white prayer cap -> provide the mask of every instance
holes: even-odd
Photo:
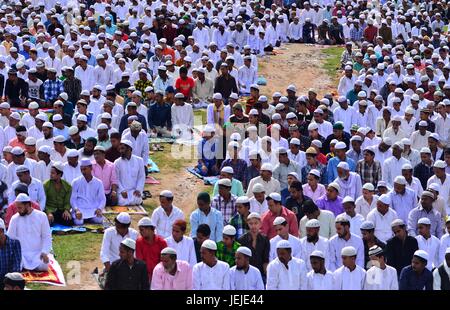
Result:
[[[432,183],[427,187],[430,189],[434,191],[439,192],[440,190],[440,185],[436,183]]]
[[[219,186],[232,187],[232,185],[231,180],[227,178],[222,178],[224,179],[220,179],[218,182],[218,184]]]
[[[434,164],[433,167],[444,169],[448,166],[447,165],[446,162],[441,160],[437,160]]]
[[[80,162],[80,167],[83,167],[92,166],[92,164],[91,160],[87,158],[83,158]]]
[[[310,131],[315,130],[319,128],[317,123],[310,123],[308,126],[308,130]]]
[[[417,224],[430,225],[431,225],[431,222],[429,218],[423,217],[424,218],[420,218],[417,223]]]
[[[312,219],[308,220],[305,227],[308,228],[319,228],[320,226],[320,222],[316,219]]]
[[[249,214],[247,218],[247,220],[249,220],[255,218],[261,220],[261,218],[260,214],[256,212],[253,212]]]
[[[133,145],[131,141],[129,140],[121,140],[120,143],[123,144],[127,145],[128,147],[133,148]]]
[[[267,200],[271,199],[278,202],[281,202],[281,195],[278,193],[274,192],[268,195],[270,196],[266,197],[266,201]]]
[[[245,204],[249,203],[249,200],[247,196],[241,196],[236,199],[236,204]]]
[[[422,120],[422,121],[419,122],[419,126],[422,127],[427,127],[428,125],[428,123],[427,122]]]
[[[235,141],[240,141],[241,139],[241,135],[239,133],[235,132],[236,133],[232,133],[230,136],[230,140]]]
[[[252,109],[249,111],[249,115],[259,115],[258,110],[256,109]],[[249,127],[253,127],[255,126],[251,126]]]
[[[221,93],[216,93],[213,95],[213,99],[216,100],[222,100],[223,98]]]
[[[273,168],[271,164],[269,163],[265,163],[262,165],[260,170],[263,171],[268,171],[272,172],[273,170]]]
[[[261,193],[265,192],[265,190],[262,184],[258,183],[254,185],[252,189],[252,193]]]
[[[69,149],[67,153],[67,157],[71,157],[70,158],[74,157],[78,157],[79,155],[78,151],[75,149]]]
[[[249,126],[247,129],[248,132],[254,131],[252,132],[257,132],[257,130],[258,130],[256,126]]]
[[[292,145],[296,145],[300,146],[301,144],[299,139],[297,138],[292,138],[289,144]]]
[[[217,245],[213,240],[207,239],[209,240],[205,240],[202,244],[201,247],[204,248],[215,251],[217,250]]]
[[[319,148],[322,148],[322,142],[319,140],[314,140],[310,143],[313,145]]]
[[[337,168],[341,168],[348,171],[350,170],[350,168],[347,162],[341,161],[343,162],[340,162],[337,166]]]
[[[314,169],[310,170],[309,174],[315,175],[316,177],[320,178],[320,176],[321,176],[319,171],[317,169]]]
[[[426,153],[431,154],[431,151],[429,147],[423,147],[422,149],[421,147],[420,153]]]
[[[40,152],[47,153],[45,154],[51,155],[52,151],[52,149],[47,145],[43,145],[37,150]]]
[[[106,130],[110,129],[107,127],[109,126],[104,123],[102,123],[97,126],[97,130]]]
[[[161,255],[177,255],[177,254],[176,250],[170,247],[168,247],[164,248],[161,252]]]
[[[127,225],[131,223],[131,218],[129,214],[125,212],[122,212],[118,214],[116,218],[117,221],[122,224]]]
[[[155,226],[154,224],[149,217],[144,217],[140,219],[138,223],[138,227],[144,227]]]
[[[414,252],[414,256],[420,257],[421,258],[427,261],[428,261],[429,257],[428,253],[426,251],[422,250],[418,250]]]
[[[371,183],[366,183],[363,185],[363,189],[365,189],[371,191],[375,191],[375,188],[373,184]]]
[[[436,140],[437,141],[441,140],[440,139],[439,134],[435,133],[431,133],[429,137],[430,138],[432,138]]]
[[[384,194],[380,196],[378,200],[384,204],[389,205],[391,204],[391,199],[389,195],[385,194]]]
[[[421,196],[423,196],[431,198],[434,200],[434,198],[435,198],[433,193],[427,190],[423,191]]]
[[[274,113],[272,116],[272,120],[281,120],[281,115],[278,113]]]
[[[391,222],[391,228],[398,226],[403,226],[405,225],[404,221],[400,219],[397,219]]]
[[[356,249],[352,246],[348,246],[343,248],[342,248],[341,252],[341,256],[352,257],[357,255],[357,253]]]
[[[407,184],[406,179],[404,176],[396,176],[394,180],[394,183],[402,185],[406,185]]]
[[[27,194],[21,193],[16,197],[15,202],[31,202],[31,201],[30,197]]]
[[[240,247],[236,250],[236,253],[240,253],[248,257],[252,257],[252,251],[247,247],[242,246]]]
[[[329,184],[328,187],[332,187],[333,188],[337,191],[339,192],[340,191],[340,187],[338,183],[333,182]]]
[[[135,250],[136,246],[136,242],[132,239],[131,238],[127,238],[121,242],[121,244],[133,250]]]
[[[375,226],[373,222],[371,221],[365,220],[367,221],[362,222],[360,228],[362,230],[371,230],[375,228]]]
[[[24,152],[22,148],[18,147],[14,147],[11,151],[12,154],[18,156],[23,154]]]
[[[325,259],[325,257],[322,251],[316,250],[315,250],[310,254],[310,258],[313,257],[322,258],[320,259]]]
[[[446,252],[445,250],[445,254],[450,254],[450,247],[447,247]]]
[[[405,145],[409,145],[410,146],[412,144],[410,139],[406,138],[404,138],[400,141]]]
[[[77,134],[79,131],[77,126],[71,126],[68,131],[70,136]]]
[[[285,223],[286,221],[286,219],[280,216],[279,216],[275,218],[273,222],[273,224],[274,226],[279,225],[281,225]]]
[[[26,144],[24,145],[33,146],[31,145],[36,145],[36,138],[29,136],[31,137],[27,137],[24,142]]]
[[[5,102],[3,102],[0,104],[0,108],[3,109],[9,109],[10,107],[9,103]]]
[[[29,168],[28,167],[24,165],[21,165],[16,168],[16,173],[20,173],[29,171]]]
[[[211,133],[215,132],[215,130],[214,126],[210,125],[206,125],[203,130],[205,133]]]
[[[226,225],[223,229],[223,234],[229,236],[235,236],[236,234],[236,228],[234,226],[230,225]]]
[[[347,196],[343,199],[342,203],[355,203],[354,199],[352,197],[348,196]]]
[[[37,109],[39,108],[39,104],[37,102],[33,101],[28,105],[29,110],[30,109]]]
[[[11,113],[10,117],[14,119],[18,120],[22,119],[20,117],[20,114],[16,112],[12,112],[14,113]]]
[[[172,198],[174,197],[173,193],[169,190],[164,190],[160,192],[159,196],[162,197],[168,198]]]
[[[281,240],[277,243],[276,248],[279,249],[286,249],[291,248],[290,242],[287,240]]]
[[[292,84],[288,86],[287,89],[289,91],[296,92],[297,90],[296,91],[296,86]]]
[[[342,150],[346,148],[346,146],[345,142],[338,142],[337,144],[336,142],[335,149],[338,150]]]
[[[411,170],[414,168],[410,165],[412,164],[407,163],[402,166],[402,170]]]

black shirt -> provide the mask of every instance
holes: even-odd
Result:
[[[403,243],[399,238],[395,237],[388,240],[385,249],[387,264],[393,267],[397,270],[399,276],[401,271],[405,266],[409,266],[415,251],[418,250],[418,244],[416,239],[411,236],[407,236]]]
[[[270,262],[269,261],[270,243],[268,238],[258,233],[256,244],[256,248],[253,248],[252,243],[253,241],[250,231],[239,238],[238,242],[243,246],[248,247],[252,252],[252,256],[250,259],[250,264],[255,267],[259,269],[262,275],[266,275],[263,268],[263,265]]]
[[[130,267],[127,262],[120,259],[112,263],[109,272],[107,273],[107,277],[105,285],[105,290],[149,290],[150,287],[146,263],[140,260],[134,259],[133,265]]]
[[[214,93],[221,93],[224,99],[228,99],[232,92],[237,93],[238,93],[238,91],[235,78],[232,76],[228,74],[226,77],[222,75],[217,77],[216,80],[215,84]]]
[[[201,262],[201,256],[200,252],[201,244],[198,242],[196,237],[193,238],[193,239],[197,262]]]
[[[230,117],[230,122],[233,123],[240,123],[244,124],[249,122],[249,118],[247,116],[243,116],[242,119],[238,119],[234,114],[231,116]]]
[[[297,218],[297,222],[301,222],[300,221],[303,217],[305,215],[303,211],[303,204],[307,201],[312,199],[306,196],[303,196],[303,199],[301,203],[294,199],[290,196],[289,196],[286,198],[285,207],[291,211],[295,214]]]
[[[16,82],[14,83],[9,79],[6,80],[5,91],[5,96],[7,96],[9,101],[12,106],[17,106],[20,102],[20,96],[26,97],[27,99],[28,95],[28,85],[23,79],[18,77]]]
[[[119,151],[116,149],[112,147],[107,150],[106,150],[105,154],[105,158],[109,161],[113,163],[113,162],[121,156]]]

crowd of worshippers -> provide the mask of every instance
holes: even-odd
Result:
[[[0,279],[6,288],[23,288],[19,270],[46,271],[52,249],[51,224],[76,225],[102,222],[105,205],[136,205],[142,203],[149,150],[148,138],[193,136],[193,108],[206,108],[206,123],[198,146],[196,172],[203,176],[221,175],[211,194],[199,193],[196,208],[190,215],[173,206],[174,194],[166,190],[159,194],[160,205],[149,218],[140,219],[138,232],[130,227],[130,215],[118,214],[114,227],[106,229],[100,255],[105,289],[449,289],[450,203],[450,70],[447,26],[450,13],[446,3],[435,1],[384,3],[319,1],[315,3],[286,1],[240,2],[123,0],[111,1],[10,1],[0,7],[0,146],[3,151],[0,167],[0,195],[3,218],[0,222]],[[326,95],[321,99],[314,88],[305,97],[292,85],[268,97],[259,92],[258,79],[258,58],[287,42],[331,44],[345,44],[337,96]]]

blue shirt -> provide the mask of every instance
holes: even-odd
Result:
[[[59,135],[65,136],[64,137],[67,141],[69,137],[68,127],[66,126],[64,126],[64,129],[59,129],[55,127],[53,129],[53,133],[54,137],[58,136]]]
[[[327,166],[327,178],[328,184],[332,183],[338,176],[337,172],[337,168],[338,164],[342,161],[337,157],[333,157],[335,158],[330,159]],[[344,160],[348,163],[350,170],[354,172],[356,168],[356,163],[350,158],[346,156],[346,160]]]
[[[402,219],[407,224],[409,214],[411,210],[415,208],[417,204],[417,197],[415,192],[409,188],[405,188],[405,193],[402,195],[396,193],[394,189],[389,193],[391,200],[391,207],[397,212],[398,218]]]
[[[21,272],[21,262],[22,258],[20,241],[12,239],[6,236],[6,242],[4,246],[0,248],[0,283],[4,284],[3,283],[4,277],[7,273],[16,272]]]
[[[197,229],[200,224],[207,224],[211,230],[210,239],[214,241],[218,242],[222,240],[223,226],[223,218],[222,213],[218,210],[210,207],[210,211],[207,215],[198,208],[192,212],[190,217],[191,231],[191,236],[192,238],[196,237]]]
[[[162,105],[156,103],[152,105],[151,105],[149,109],[148,110],[148,119],[149,127],[153,129],[155,126],[164,127],[165,127],[170,130],[172,128],[171,117],[171,107],[169,104],[165,103]]]
[[[425,268],[421,274],[417,276],[417,273],[413,271],[411,266],[407,266],[402,269],[400,274],[399,283],[399,290],[433,290],[433,277],[432,272]]]

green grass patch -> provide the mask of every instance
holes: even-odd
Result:
[[[104,234],[91,233],[87,233],[68,235],[53,235],[53,246],[55,257],[58,261],[64,273],[66,273],[67,262],[72,261],[84,261],[95,260],[99,256],[103,235]]]
[[[324,64],[323,67],[327,72],[329,76],[333,79],[333,81],[337,82],[338,78],[338,73],[341,67],[340,61],[342,53],[345,49],[342,47],[328,47],[330,48],[323,49],[322,52],[326,55],[326,59]]]

